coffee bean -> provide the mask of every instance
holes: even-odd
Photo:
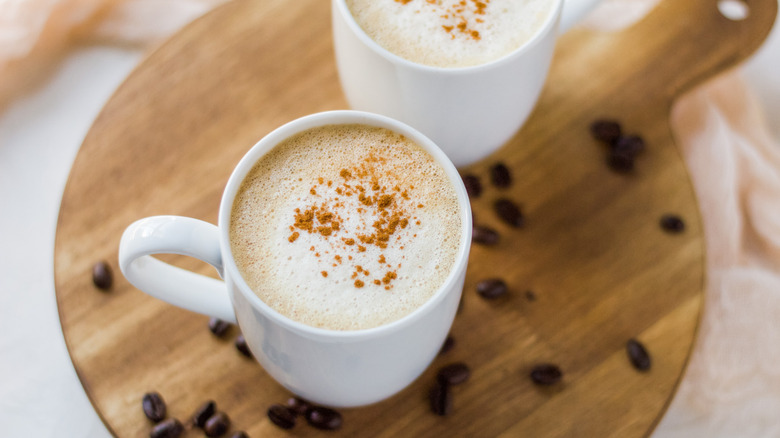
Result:
[[[215,336],[219,337],[223,337],[231,327],[233,325],[218,318],[211,317],[209,321],[209,329]]]
[[[429,394],[430,408],[433,413],[440,416],[445,416],[451,413],[453,404],[452,395],[450,388],[450,386],[437,380],[435,384],[431,389]]]
[[[563,374],[558,366],[551,364],[541,364],[535,366],[532,370],[530,376],[533,382],[540,385],[552,385],[559,382],[562,378]]]
[[[619,154],[631,157],[635,157],[643,151],[645,147],[645,142],[641,137],[634,135],[628,136],[620,136],[614,143],[613,148],[613,152]]]
[[[511,175],[509,170],[504,164],[499,162],[493,165],[490,169],[491,180],[494,186],[501,188],[505,188],[510,186],[512,181]]]
[[[335,430],[340,428],[342,424],[342,417],[340,413],[332,409],[324,407],[316,406],[309,409],[306,415],[306,418],[309,424],[316,428],[324,430]]]
[[[270,420],[277,426],[283,429],[292,429],[296,424],[296,413],[293,409],[277,404],[273,404],[268,410],[267,414]]]
[[[312,406],[309,402],[297,397],[290,397],[287,402],[287,407],[291,409],[296,413],[300,415],[305,415]]]
[[[235,346],[240,353],[249,358],[253,358],[252,354],[244,337],[243,334],[239,334],[235,339]]]
[[[634,164],[635,160],[633,155],[630,155],[613,150],[608,154],[607,159],[607,165],[613,170],[619,173],[627,173],[631,172],[634,168]]]
[[[203,428],[205,435],[212,438],[221,436],[227,432],[230,427],[230,420],[226,413],[220,411],[211,416],[206,422]]]
[[[494,229],[484,226],[474,225],[472,229],[472,242],[483,245],[490,246],[497,244],[499,240],[499,235]]]
[[[682,218],[676,215],[672,214],[666,214],[661,217],[660,222],[660,226],[666,231],[670,233],[682,233],[685,229],[685,224]]]
[[[470,369],[465,363],[459,362],[442,367],[437,374],[437,380],[441,383],[448,385],[456,385],[464,382],[468,380],[470,376]]]
[[[463,176],[463,182],[469,197],[474,198],[479,197],[482,192],[482,187],[480,179],[476,176],[472,174],[468,174]]]
[[[184,428],[180,421],[174,418],[170,418],[155,425],[150,432],[150,438],[179,438],[184,432]]]
[[[143,411],[147,418],[154,422],[158,422],[166,418],[167,408],[166,404],[160,394],[156,392],[151,392],[144,395],[142,401],[142,405]]]
[[[195,412],[192,417],[192,421],[195,426],[202,429],[205,425],[208,419],[214,415],[216,411],[216,403],[212,400],[208,400],[201,405]]]
[[[456,342],[454,338],[450,336],[447,336],[447,337],[443,343],[440,350],[438,354],[441,355],[446,353],[452,349],[453,348],[454,348]]]
[[[506,294],[508,290],[507,284],[503,280],[496,278],[492,278],[490,279],[485,279],[478,282],[476,286],[477,293],[484,298],[489,299],[494,299]]]
[[[606,144],[611,145],[621,136],[622,132],[621,124],[616,121],[612,120],[601,119],[593,122],[590,126],[590,132],[594,138]]]
[[[99,261],[93,265],[92,272],[92,277],[93,283],[98,289],[106,291],[112,287],[113,282],[113,278],[112,271],[109,264],[104,261]]]
[[[649,354],[642,343],[635,339],[630,339],[626,345],[626,350],[630,361],[637,370],[646,371],[650,369],[651,365],[651,359]]]
[[[232,438],[249,438],[248,434],[246,432],[242,431],[236,431],[229,437]]]
[[[495,211],[500,219],[512,226],[518,228],[524,226],[525,219],[519,207],[513,202],[507,199],[499,199],[494,204]]]

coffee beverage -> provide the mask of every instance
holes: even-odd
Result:
[[[258,160],[241,184],[233,203],[229,228],[230,247],[242,277],[261,300],[283,315],[310,326],[336,330],[352,330],[376,327],[404,317],[422,305],[441,287],[453,268],[461,248],[462,216],[455,189],[443,167],[421,147],[406,137],[386,129],[357,124],[339,124],[311,128],[287,138]]]
[[[502,58],[525,44],[542,28],[554,11],[557,2],[545,0],[346,0],[347,6],[358,24],[370,38],[389,51],[412,62],[432,66],[450,68],[480,65]]]

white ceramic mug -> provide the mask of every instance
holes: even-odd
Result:
[[[217,226],[196,219],[174,216],[159,216],[142,219],[130,225],[123,234],[119,250],[119,266],[130,283],[149,294],[177,306],[238,324],[254,356],[272,377],[292,392],[310,401],[336,407],[365,405],[387,398],[404,388],[420,375],[434,359],[448,333],[458,306],[463,286],[471,238],[471,214],[468,198],[460,176],[446,156],[431,140],[407,125],[383,116],[354,111],[331,111],[303,117],[280,127],[267,135],[249,150],[230,176],[221,201]],[[242,278],[231,253],[229,231],[233,201],[244,178],[258,160],[283,140],[299,132],[318,126],[344,123],[355,123],[386,128],[409,137],[431,155],[445,170],[458,198],[462,227],[456,260],[443,285],[427,302],[403,318],[375,328],[351,331],[338,331],[311,327],[285,317],[260,300]],[[152,256],[161,253],[185,254],[203,260],[215,267],[224,282],[169,265]]]
[[[452,68],[434,67],[415,63],[395,55],[372,40],[361,28],[351,14],[344,0],[332,0],[333,37],[336,60],[341,85],[349,105],[354,109],[382,114],[404,122],[418,129],[442,148],[456,166],[467,165],[485,157],[506,143],[524,123],[538,99],[547,75],[557,36],[567,30],[600,0],[553,0],[553,12],[531,39],[508,55],[491,62],[475,66]]]

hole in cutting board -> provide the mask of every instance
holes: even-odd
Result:
[[[742,0],[720,0],[718,3],[718,8],[723,16],[733,21],[740,21],[746,19],[749,14],[749,6]]]

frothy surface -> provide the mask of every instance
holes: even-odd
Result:
[[[555,2],[547,0],[346,0],[346,4],[360,27],[378,44],[398,56],[420,64],[442,67],[463,67],[483,64],[500,58],[519,48],[536,34],[553,10]]]
[[[379,326],[401,318],[422,305],[440,288],[454,264],[460,245],[461,225],[460,210],[456,194],[443,168],[415,143],[389,130],[361,125],[330,125],[309,130],[289,138],[259,160],[242,183],[233,205],[230,229],[231,248],[238,267],[247,283],[264,302],[287,317],[311,326],[339,330],[355,330]]]

